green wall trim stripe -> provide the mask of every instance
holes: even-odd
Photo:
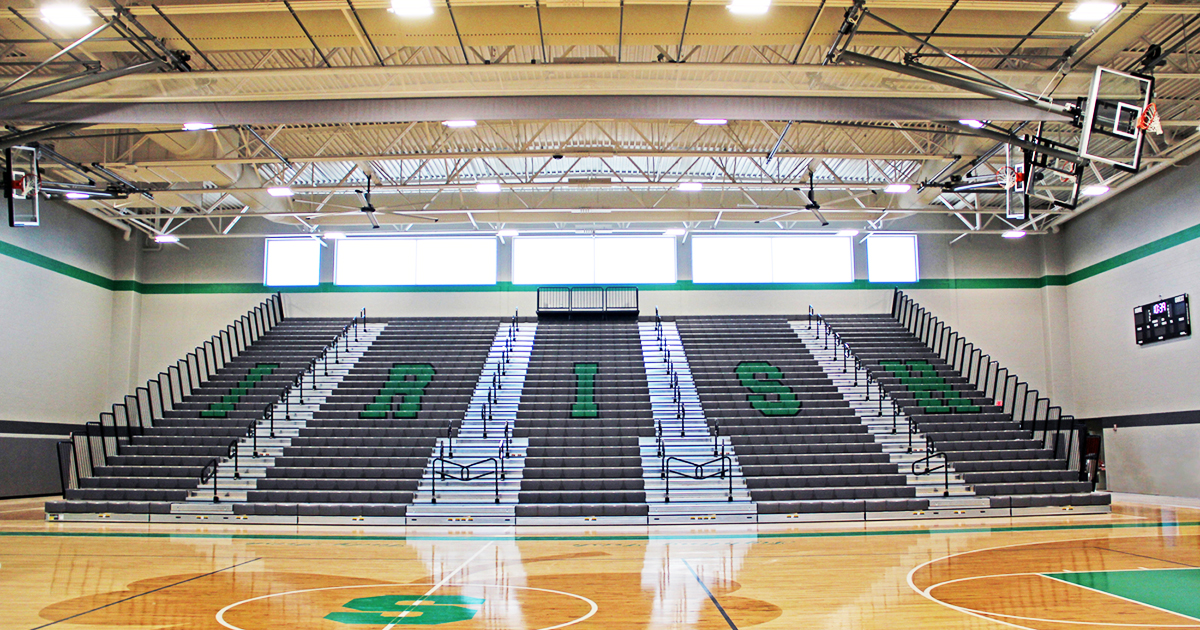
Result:
[[[1200,526],[1200,522],[1190,521],[1110,523],[992,527],[941,527],[864,531],[759,532],[751,531],[716,534],[647,535],[641,534],[551,535],[489,535],[465,534],[461,536],[443,535],[371,535],[355,534],[347,535],[325,534],[229,534],[149,532],[0,531],[0,537],[162,538],[178,539],[269,540],[405,541],[453,541],[467,539],[491,541],[584,541],[607,540],[631,541],[668,540],[830,538],[886,536],[922,536],[1016,532],[1072,531],[1137,529],[1156,529]]]
[[[0,254],[54,272],[109,290],[115,290],[113,280],[46,256],[0,240]]]
[[[127,291],[150,295],[182,294],[289,293],[441,293],[532,292],[537,290],[537,285],[519,285],[508,282],[499,282],[493,285],[399,286],[341,286],[330,283],[304,287],[271,287],[258,283],[145,283],[129,280],[113,280],[0,240],[0,254],[112,291]],[[1067,286],[1177,246],[1200,238],[1200,223],[1065,275],[1049,275],[1033,278],[924,279],[914,283],[902,283],[900,287],[912,290],[923,289],[1037,289],[1049,286]],[[673,283],[637,285],[641,291],[684,291],[891,290],[897,283],[872,283],[861,279],[846,283],[736,283],[702,284],[684,280]]]

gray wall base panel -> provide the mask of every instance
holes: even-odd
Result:
[[[0,440],[0,498],[55,495],[62,493],[56,449],[57,438],[29,438],[7,437]]]

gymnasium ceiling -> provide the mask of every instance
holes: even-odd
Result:
[[[43,159],[44,179],[77,184],[121,180],[147,193],[70,203],[117,226],[152,234],[172,232],[192,238],[370,229],[360,194],[370,176],[379,232],[420,231],[743,229],[911,229],[948,234],[995,233],[1015,227],[1042,233],[1106,197],[1084,198],[1075,210],[1041,208],[1026,221],[1004,220],[1006,195],[948,191],[921,183],[968,170],[986,177],[1005,165],[1005,152],[954,121],[977,118],[1007,129],[1044,120],[1048,132],[1068,140],[1079,134],[1061,116],[889,71],[841,62],[823,65],[852,0],[774,0],[765,16],[734,15],[723,1],[679,0],[435,0],[431,16],[410,19],[390,13],[388,0],[198,1],[90,2],[91,24],[68,29],[43,20],[38,2],[8,3],[0,18],[0,75],[22,81],[0,90],[0,112],[12,141],[36,140],[91,172]],[[1157,0],[1124,3],[1104,21],[1071,21],[1077,2],[949,0],[866,0],[868,11],[918,36],[912,39],[865,20],[846,50],[900,63],[908,59],[939,68],[954,65],[934,48],[954,54],[1006,84],[1067,103],[1085,95],[1095,65],[1138,71],[1152,44],[1165,52],[1153,72],[1165,134],[1149,137],[1140,174],[1088,166],[1081,184],[1106,184],[1115,193],[1196,152],[1200,117],[1200,3]],[[180,131],[186,122],[212,123],[212,131]],[[271,197],[265,190],[289,185],[293,197]],[[477,120],[472,128],[449,128],[443,120]],[[108,22],[109,28],[72,48],[77,39]],[[882,192],[896,182],[913,186],[906,194]],[[31,100],[19,91],[41,85],[51,86]],[[727,125],[699,125],[697,118],[725,118]],[[702,191],[679,191],[680,182],[700,182]],[[479,192],[479,183],[498,183],[500,192]],[[820,210],[808,211],[810,185]],[[79,77],[126,73],[105,81]]]

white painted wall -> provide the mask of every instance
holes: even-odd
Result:
[[[90,421],[115,401],[115,392],[109,380],[114,293],[108,290],[7,256],[0,256],[0,347],[0,420],[78,423]],[[42,208],[42,227],[32,228],[9,228],[6,223],[0,226],[0,240],[107,277],[112,277],[117,232],[75,210],[65,210],[47,201]]]
[[[1200,299],[1200,241],[1190,241],[1067,286],[1066,318],[1069,328],[1074,394],[1081,418],[1099,418],[1200,409],[1200,342],[1188,337],[1141,347],[1134,340],[1133,307],[1185,292]],[[1066,224],[1063,251],[1067,271],[1076,271],[1200,223],[1200,167],[1195,164],[1163,174]],[[1200,425],[1122,426],[1117,419],[1117,430],[1104,430],[1104,445],[1109,488],[1120,491],[1179,496],[1200,497],[1200,459],[1196,456]]]

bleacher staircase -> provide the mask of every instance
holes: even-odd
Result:
[[[705,417],[678,331],[673,321],[662,321],[656,317],[656,321],[639,322],[639,330],[656,432],[655,437],[640,437],[640,443],[650,524],[705,522],[742,523],[756,522],[756,509],[751,501],[729,438],[714,435]],[[664,470],[670,471],[671,479],[667,480]]]

